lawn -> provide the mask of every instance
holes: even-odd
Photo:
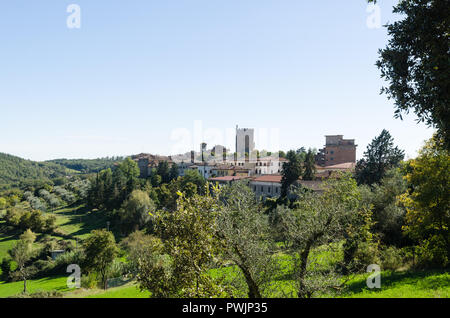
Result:
[[[386,271],[381,273],[381,289],[369,289],[366,285],[366,280],[369,274],[358,275],[347,284],[349,290],[340,297],[361,298],[450,298],[450,273],[443,271],[427,271],[413,272],[409,271],[401,272],[394,272]]]
[[[27,288],[29,293],[33,293],[39,291],[47,291],[56,290],[62,292],[69,291],[66,284],[67,280],[67,276],[60,276],[58,277],[50,277],[39,279],[27,280]],[[0,282],[0,298],[3,298],[21,293],[23,290],[23,281],[19,281],[15,282],[11,282],[7,283],[3,282]]]
[[[66,207],[56,210],[53,212],[56,217],[56,224],[59,230],[65,235],[71,236],[73,238],[84,239],[88,237],[91,231],[95,229],[106,228],[107,226],[107,219],[104,213],[97,211],[92,211],[83,205],[76,205],[74,206]]]

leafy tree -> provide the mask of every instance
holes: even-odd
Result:
[[[11,257],[17,264],[17,269],[24,283],[24,288],[23,292],[26,293],[27,291],[27,279],[30,273],[29,268],[26,268],[26,264],[32,257],[34,253],[33,248],[33,244],[36,238],[36,236],[32,231],[28,229],[21,235],[19,240],[15,244],[12,249],[8,251],[8,252]]]
[[[162,183],[166,183],[170,182],[171,178],[170,177],[170,170],[169,165],[167,161],[160,161],[157,167],[157,173],[160,177],[161,176]]]
[[[6,208],[7,206],[7,200],[5,198],[1,197],[0,198],[0,210],[2,210]]]
[[[196,185],[197,190],[200,190],[200,193],[205,187],[206,181],[204,177],[200,174],[198,170],[187,170],[184,175],[181,179],[181,187],[184,189],[188,183],[192,183],[192,184]]]
[[[402,232],[402,227],[405,223],[406,210],[398,201],[398,197],[407,191],[407,185],[402,173],[398,167],[387,171],[384,177],[381,179],[380,184],[375,184],[371,187],[364,185],[360,186],[360,190],[362,195],[362,203],[372,206],[374,224],[372,228],[372,232],[377,235],[382,243],[386,245],[393,245],[400,247],[407,243]]]
[[[222,193],[223,207],[220,211],[217,222],[218,226],[218,235],[223,243],[223,248],[224,258],[231,260],[237,265],[245,279],[249,298],[261,298],[276,270],[274,261],[271,256],[274,243],[270,235],[270,230],[267,215],[264,214],[262,208],[256,200],[254,194],[246,184],[239,182],[225,188]]]
[[[182,193],[178,192],[179,197],[176,210],[169,213],[157,212],[157,232],[159,237],[163,238],[164,249],[159,255],[167,255],[160,259],[160,264],[165,264],[156,268],[164,279],[156,285],[148,281],[140,280],[141,285],[157,295],[164,289],[163,297],[210,297],[222,295],[224,291],[211,276],[206,273],[219,253],[219,242],[216,235],[217,227],[215,222],[219,207],[217,200],[208,190],[204,195],[198,195],[188,198]],[[147,269],[152,269],[155,262],[151,262]],[[218,189],[214,188],[215,196],[218,196]],[[142,275],[138,277],[146,277]]]
[[[393,139],[387,130],[383,129],[380,135],[374,138],[371,143],[367,147],[367,149],[364,153],[364,157],[357,162],[355,173],[358,184],[366,184],[371,185],[375,183],[379,183],[388,169],[398,166],[404,157],[404,151],[399,149],[397,146],[394,147]]]
[[[394,9],[394,13],[402,15],[403,19],[388,24],[387,27],[390,38],[387,47],[379,51],[380,58],[376,64],[381,71],[381,75],[388,83],[388,87],[383,87],[382,92],[395,101],[395,116],[402,119],[402,113],[412,111],[418,116],[418,120],[426,122],[429,126],[435,126],[438,130],[438,135],[442,137],[446,148],[450,148],[450,109],[448,105],[450,98],[450,61],[449,39],[450,27],[449,0],[410,0],[398,2]]]
[[[119,212],[120,222],[123,228],[127,231],[144,229],[151,221],[151,216],[155,211],[156,207],[154,203],[150,198],[147,193],[141,190],[134,190],[130,195],[128,199],[124,202]]]
[[[111,232],[101,229],[103,230],[93,230],[90,236],[85,240],[83,244],[85,255],[85,265],[88,271],[94,271],[98,272],[101,278],[101,282],[104,289],[107,288],[108,269],[113,262],[118,252],[114,236]]]
[[[178,165],[174,163],[170,168],[169,173],[169,179],[170,181],[173,180],[177,179],[179,175],[179,172]]]
[[[341,179],[332,181],[326,186],[323,195],[311,192],[304,192],[295,204],[295,208],[289,209],[284,206],[278,206],[277,209],[281,219],[282,228],[285,232],[291,247],[295,271],[295,279],[297,286],[297,296],[303,298],[310,298],[317,292],[326,290],[332,287],[339,286],[338,275],[334,267],[327,269],[320,268],[320,264],[311,257],[312,249],[322,245],[333,246],[329,244],[343,239],[351,221],[357,211],[356,206],[358,192],[356,187],[356,183],[347,176],[343,176]]]
[[[312,149],[310,149],[305,153],[304,158],[304,170],[302,179],[305,180],[314,180],[316,171],[315,160],[315,151]]]
[[[154,254],[162,250],[162,244],[161,240],[151,235],[147,235],[142,231],[135,231],[123,240],[120,244],[127,252],[127,259],[130,265],[133,272],[137,274],[141,265],[144,260],[150,261]],[[141,268],[142,271],[144,268]]]
[[[450,263],[450,234],[449,230],[450,224],[450,179],[449,175],[450,167],[450,156],[449,152],[444,145],[444,140],[435,135],[420,151],[418,157],[408,163],[406,178],[411,189],[402,196],[402,202],[407,208],[405,232],[419,243],[419,255],[422,265],[433,267],[447,267]]]
[[[126,180],[126,195],[125,197],[133,191],[136,187],[138,183],[138,178],[140,174],[140,171],[138,166],[136,162],[130,158],[126,158],[125,160],[118,165],[118,169],[124,176]]]
[[[152,186],[155,187],[159,186],[161,184],[162,180],[161,176],[159,174],[158,176],[157,169],[155,168],[153,168],[151,172],[150,178]]]
[[[289,150],[286,156],[287,162],[283,163],[281,186],[281,197],[286,197],[288,193],[289,187],[297,181],[302,174],[302,162],[300,158],[294,150]]]

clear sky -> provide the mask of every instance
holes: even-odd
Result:
[[[89,158],[145,152],[167,154],[173,151],[174,133],[181,128],[194,134],[195,121],[201,121],[204,130],[211,129],[224,132],[236,125],[258,129],[274,129],[279,131],[279,147],[283,150],[323,146],[326,134],[343,134],[345,138],[357,139],[359,159],[369,142],[385,128],[391,132],[397,143],[411,158],[433,131],[422,124],[416,124],[413,114],[402,121],[393,118],[393,103],[379,93],[383,82],[375,65],[378,49],[384,47],[388,40],[385,28],[369,28],[366,21],[369,16],[365,0],[329,0],[313,1],[291,0],[73,0],[0,1],[0,151],[35,160],[62,158]],[[78,4],[81,9],[81,28],[69,29],[66,24],[68,4]],[[381,23],[394,20],[391,11],[394,0],[385,0],[380,3]],[[189,151],[195,142],[185,138],[185,151]]]

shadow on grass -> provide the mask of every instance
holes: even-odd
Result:
[[[445,271],[419,271],[415,272],[408,271],[404,272],[381,272],[381,282],[384,289],[392,288],[398,285],[413,285],[415,289],[429,290],[430,289],[437,289],[441,287],[445,287],[450,285],[450,276],[446,275],[443,277],[438,277],[435,275],[445,274]],[[348,291],[351,293],[359,293],[367,289],[366,278],[353,282],[347,284]],[[381,288],[373,291],[376,292],[380,292]]]

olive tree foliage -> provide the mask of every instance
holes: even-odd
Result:
[[[277,213],[279,217],[280,227],[284,232],[291,248],[294,262],[294,276],[298,298],[310,298],[317,292],[322,292],[341,285],[338,279],[339,275],[336,267],[331,266],[325,267],[321,266],[320,259],[312,255],[313,249],[327,246],[332,248],[334,244],[345,238],[349,225],[355,220],[358,209],[354,202],[358,201],[358,195],[356,183],[349,175],[344,175],[338,180],[329,181],[325,187],[323,193],[305,192],[301,193],[292,210],[284,206],[277,206]]]
[[[130,195],[127,200],[123,203],[121,208],[118,212],[119,217],[122,229],[128,232],[135,230],[140,230],[151,226],[152,217],[151,215],[156,211],[156,206],[147,193],[141,190],[134,190]]]
[[[143,231],[135,231],[129,235],[129,236],[122,240],[120,244],[122,248],[127,251],[127,259],[129,263],[131,271],[135,274],[138,272],[140,262],[144,261],[150,256],[152,257],[160,251],[161,251],[162,243],[160,239],[153,236],[147,234]]]
[[[387,25],[389,40],[386,47],[378,52],[380,56],[377,65],[381,72],[381,77],[387,81],[388,85],[382,88],[382,92],[395,101],[395,116],[401,119],[403,113],[414,112],[420,121],[437,128],[438,136],[443,138],[445,147],[449,150],[450,144],[450,110],[448,106],[450,98],[450,49],[449,45],[450,23],[450,0],[404,0],[395,5],[393,11],[402,18]],[[368,2],[377,2],[372,0]]]
[[[393,245],[400,247],[406,243],[402,232],[402,228],[405,224],[406,209],[399,203],[398,197],[407,191],[407,183],[402,173],[400,168],[394,168],[387,171],[385,175],[381,180],[379,184],[375,184],[371,187],[366,185],[361,185],[360,189],[362,197],[362,201],[366,204],[372,206],[373,216],[374,223],[372,227],[372,233],[376,234],[382,243],[386,245]]]
[[[187,197],[179,191],[176,210],[172,212],[164,211],[158,211],[155,215],[155,227],[156,233],[163,241],[162,247],[158,248],[159,253],[140,263],[138,279],[141,288],[149,290],[154,297],[216,297],[225,295],[225,289],[213,278],[206,273],[217,262],[220,244],[216,234],[217,230],[216,218],[220,208],[217,198],[220,189],[214,187],[211,191],[207,185],[204,196],[196,194],[191,197]],[[164,278],[151,279],[152,275]]]
[[[118,251],[113,233],[105,230],[93,230],[88,238],[84,241],[83,245],[85,256],[85,267],[88,272],[95,271],[100,275],[102,285],[105,290],[107,286],[108,270],[117,255]]]
[[[225,260],[231,260],[240,270],[245,280],[247,287],[247,293],[249,298],[260,298],[264,296],[266,290],[270,287],[269,283],[271,279],[276,271],[276,263],[272,256],[274,248],[274,242],[271,236],[267,214],[266,216],[263,212],[262,207],[257,201],[254,194],[248,186],[242,182],[238,182],[224,188],[221,194],[222,207],[218,215],[217,222],[217,234],[221,240],[223,247],[223,256]]]
[[[26,293],[27,291],[27,279],[30,274],[30,270],[26,266],[27,262],[34,256],[33,244],[36,239],[36,235],[32,231],[28,229],[21,235],[19,240],[15,244],[8,252],[14,262],[15,261],[17,264],[17,270],[24,283],[24,287],[23,292]]]

